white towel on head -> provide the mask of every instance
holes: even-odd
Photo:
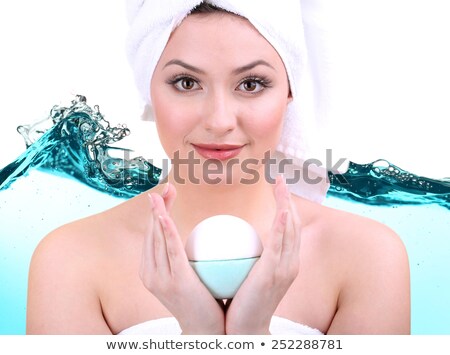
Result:
[[[208,0],[207,2],[247,18],[254,26],[278,52],[285,66],[289,80],[293,99],[288,105],[282,134],[277,150],[276,158],[278,164],[271,165],[272,174],[280,172],[277,167],[282,167],[290,189],[293,193],[316,202],[322,202],[329,187],[326,168],[319,165],[325,163],[324,157],[317,130],[315,108],[317,104],[316,90],[312,68],[308,60],[308,55],[301,9],[300,0],[267,1],[253,0]],[[150,88],[151,78],[158,61],[172,32],[190,12],[194,7],[203,2],[202,0],[127,0],[128,16],[130,30],[127,40],[127,52],[129,61],[134,72],[136,84],[147,107],[151,107]],[[283,159],[290,159],[289,164],[279,164]],[[311,164],[307,159],[316,159]]]

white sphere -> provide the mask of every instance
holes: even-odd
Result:
[[[217,215],[208,218],[199,223],[192,231],[187,241],[185,249],[189,260],[194,261],[207,261],[218,260],[241,259],[256,257],[261,255],[263,248],[260,240],[255,230],[249,223],[242,219],[231,215]]]
[[[232,299],[241,285],[245,280],[254,265],[258,261],[263,249],[262,244],[254,228],[247,222],[237,217],[229,215],[216,215],[202,221],[194,228],[189,237],[185,248],[190,264],[206,287],[216,299]]]

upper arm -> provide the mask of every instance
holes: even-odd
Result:
[[[365,224],[356,223],[356,233],[352,236],[345,252],[347,257],[344,281],[339,295],[338,308],[331,325],[328,330],[328,334],[410,334],[410,285],[409,264],[406,250],[400,238],[389,228],[376,222]]]
[[[26,333],[31,334],[110,334],[111,332],[103,317],[100,302],[95,290],[95,278],[92,271],[92,260],[79,238],[63,227],[53,232],[41,241],[34,253],[31,262],[29,274],[27,309],[27,320]]]

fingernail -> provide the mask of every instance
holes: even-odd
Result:
[[[162,197],[165,198],[169,190],[169,183],[168,181],[164,188],[162,193]]]

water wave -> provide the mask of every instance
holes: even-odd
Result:
[[[419,176],[402,169],[386,160],[380,159],[367,164],[358,164],[350,161],[348,171],[343,174],[334,174],[329,171],[329,176],[331,185],[328,194],[345,199],[372,205],[414,205],[435,203],[450,210],[450,179],[437,180]]]
[[[119,151],[119,155],[129,155],[131,150],[124,148],[120,148],[109,146],[130,134],[129,129],[125,126],[111,127],[99,110],[98,106],[91,107],[87,105],[85,96],[78,95],[70,107],[53,106],[47,118],[32,125],[19,126],[18,131],[23,137],[27,147],[26,151],[15,160],[0,171],[0,190],[8,188],[16,179],[27,174],[30,169],[35,168],[43,169],[55,174],[60,174],[71,177],[96,189],[117,197],[130,198],[157,185],[162,170],[151,164],[142,157],[127,159],[113,157],[109,152]]]

